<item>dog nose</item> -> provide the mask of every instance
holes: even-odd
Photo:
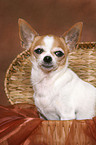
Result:
[[[49,63],[52,61],[52,57],[49,56],[45,56],[44,58],[44,62]]]

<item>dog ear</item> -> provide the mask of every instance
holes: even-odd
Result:
[[[82,30],[83,23],[81,22],[79,22],[77,23],[71,27],[68,31],[67,31],[61,36],[64,38],[65,42],[67,45],[69,49],[69,51],[72,51],[76,46],[76,44],[80,39],[81,34]]]
[[[36,35],[37,37],[38,33],[24,20],[20,18],[19,18],[18,22],[19,28],[19,36],[21,41],[21,45],[22,47],[27,49],[30,48],[33,41]]]

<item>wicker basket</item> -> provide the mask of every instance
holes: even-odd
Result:
[[[32,65],[30,61],[30,50],[26,50],[20,54],[14,59],[12,63],[9,67],[6,74],[5,81],[5,91],[8,98],[11,103],[11,104],[22,103],[32,103],[33,105],[34,101],[32,97],[33,93],[33,91],[32,86],[30,80],[30,74]],[[49,145],[71,145],[72,142],[72,145],[92,145],[93,142],[90,141],[90,137],[84,133],[85,128],[87,128],[85,120],[79,121],[75,121],[71,120],[73,121],[43,121],[42,124],[42,133],[44,137],[43,139],[43,141],[45,137]],[[76,72],[80,78],[88,82],[89,82],[95,86],[96,86],[96,42],[82,42],[78,44],[78,48],[73,52],[69,54],[69,66],[72,70]],[[71,139],[72,141],[71,144],[70,141],[68,142],[70,143],[67,142]],[[70,138],[69,134],[71,134],[71,138]],[[75,136],[72,135],[73,133]],[[83,131],[82,129],[83,127]]]

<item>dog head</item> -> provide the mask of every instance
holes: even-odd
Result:
[[[60,37],[53,35],[46,35],[40,36],[25,20],[21,19],[19,19],[19,34],[21,42],[22,47],[26,49],[31,49],[31,58],[33,65],[34,67],[34,65],[42,69],[43,71],[48,72],[55,70],[63,66],[63,67],[66,65],[67,61],[68,53],[72,51],[75,47],[77,42],[79,41],[82,29],[82,22],[77,23],[74,25],[66,32]]]

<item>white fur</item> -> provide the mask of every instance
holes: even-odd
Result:
[[[47,51],[50,51],[53,45],[54,41],[54,40],[53,36],[45,36],[43,42],[44,40],[45,47]]]
[[[58,69],[55,71],[51,71],[50,73],[46,73],[39,67],[38,66],[38,62],[36,61],[34,61],[31,74],[31,79],[33,86],[34,92],[34,96],[35,103],[37,107],[41,114],[42,114],[49,120],[61,120],[80,119],[90,119],[95,115],[95,111],[96,93],[96,88],[88,83],[82,80],[71,70],[67,67],[67,61],[63,69]],[[54,40],[53,38],[51,39],[47,37],[44,40],[45,43],[47,48],[52,47],[53,41]],[[41,61],[40,58],[39,61]]]

